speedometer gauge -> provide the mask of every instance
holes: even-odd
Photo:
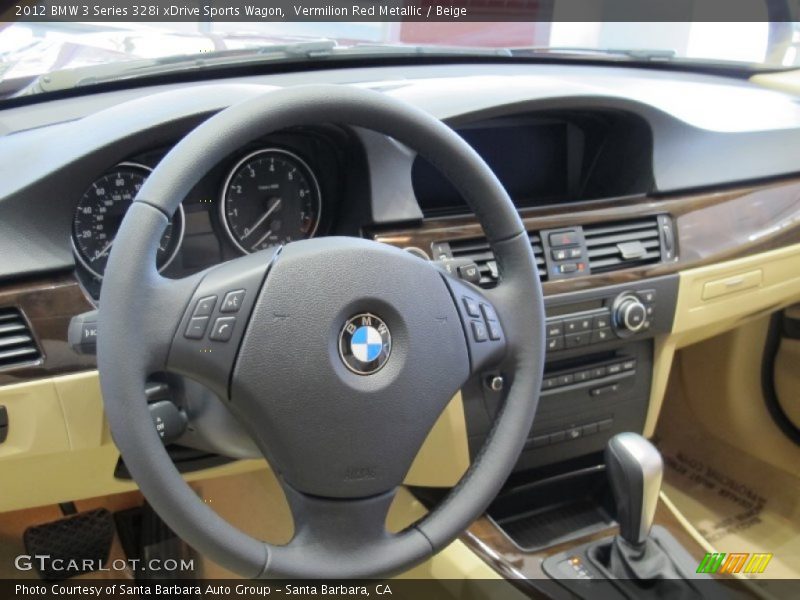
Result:
[[[224,185],[220,204],[222,221],[233,244],[244,253],[251,253],[272,246],[312,237],[318,228],[321,209],[321,197],[317,180],[308,165],[297,155],[282,149],[268,148],[251,153],[238,162],[231,171]]]
[[[121,163],[113,169],[95,180],[81,198],[76,208],[73,223],[73,242],[77,257],[83,266],[98,278],[102,278],[113,243],[123,218],[151,171],[148,167],[133,163]],[[184,223],[183,207],[179,207],[162,235],[156,258],[158,270],[163,270],[174,258],[178,250],[183,233]]]

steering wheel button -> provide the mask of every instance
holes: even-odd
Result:
[[[487,341],[488,337],[486,328],[483,322],[477,321],[472,321],[471,326],[474,340],[477,342],[482,342]]]
[[[484,318],[488,321],[498,321],[497,316],[492,306],[486,303],[482,303],[480,305]]]
[[[204,316],[200,317],[193,317],[188,324],[184,336],[189,339],[202,339],[205,333],[208,324],[209,318],[208,316]]]
[[[192,315],[193,317],[210,316],[212,313],[217,300],[217,296],[213,295],[202,298],[198,300]]]
[[[494,341],[499,341],[502,337],[502,332],[499,325],[496,321],[491,321],[487,320],[486,325],[488,333],[489,338]]]
[[[469,297],[465,296],[462,299],[465,309],[467,313],[470,317],[480,317],[481,315],[478,303],[473,299]]]
[[[236,319],[235,317],[221,317],[217,318],[209,335],[209,339],[215,341],[227,342],[231,339]]]
[[[220,312],[225,313],[233,313],[238,312],[242,304],[245,294],[244,288],[239,290],[231,291],[226,294],[220,308]]]

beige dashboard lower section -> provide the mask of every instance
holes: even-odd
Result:
[[[114,478],[113,474],[120,454],[113,441],[105,418],[97,371],[76,374],[0,387],[0,405],[6,406],[9,418],[8,438],[0,447],[0,479],[3,483],[0,498],[0,512],[112,494],[137,489],[133,482]],[[457,394],[435,424],[407,476],[407,482],[412,485],[451,486],[457,482],[468,465],[469,461],[461,395]],[[265,467],[264,460],[241,460],[230,464],[199,471],[186,475],[188,481],[245,472]]]
[[[649,437],[653,436],[665,394],[676,350],[716,336],[763,317],[792,304],[800,300],[800,244],[751,256],[681,272],[675,317],[671,334],[656,338],[653,379],[650,402],[644,434]]]
[[[0,404],[6,405],[9,421],[8,438],[0,447],[0,478],[3,482],[3,492],[0,496],[0,512],[117,493],[136,489],[134,482],[117,479],[112,476],[120,454],[112,441],[104,415],[97,371],[77,374],[0,387]],[[240,473],[257,468],[263,468],[264,461],[250,459],[188,475],[188,480],[217,475]]]

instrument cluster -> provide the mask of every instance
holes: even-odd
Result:
[[[325,198],[327,192],[334,196],[337,184],[330,179],[339,170],[324,164],[320,141],[312,138],[288,145],[279,138],[244,148],[204,176],[182,203],[164,232],[156,257],[158,270],[168,276],[182,276],[234,257],[322,234],[332,219],[325,212],[334,202]],[[79,275],[91,295],[97,297],[110,252],[127,210],[165,151],[161,150],[113,165],[90,181],[75,202],[71,235]]]

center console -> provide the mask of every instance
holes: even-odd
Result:
[[[539,405],[535,422],[516,470],[534,468],[601,451],[614,434],[625,431],[642,432],[649,404],[653,364],[654,337],[670,332],[674,315],[678,285],[677,275],[670,275],[637,282],[550,296],[545,299],[547,319],[547,355]],[[465,406],[471,452],[479,450],[509,386],[501,369],[487,374],[464,390]]]

